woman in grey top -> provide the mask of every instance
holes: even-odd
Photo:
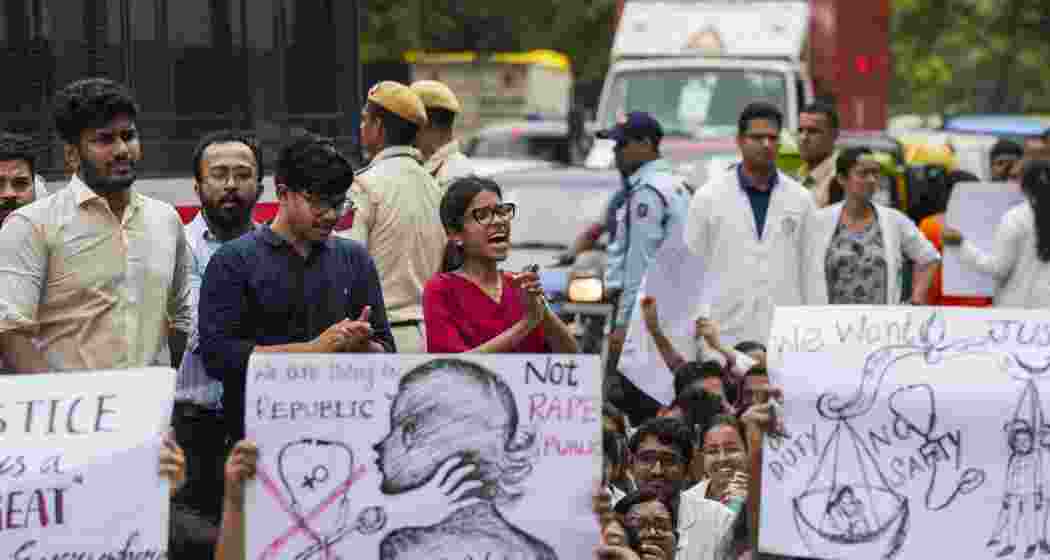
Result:
[[[871,199],[881,179],[881,169],[870,148],[847,148],[837,157],[835,178],[842,187],[845,197],[843,201],[818,211],[806,233],[809,237],[806,271],[806,305],[861,304],[874,305],[897,304],[905,300],[912,304],[924,304],[932,278],[933,265],[940,261],[940,255],[908,217],[894,209],[875,204]],[[913,262],[913,284],[911,294],[906,298],[900,293],[904,256]]]

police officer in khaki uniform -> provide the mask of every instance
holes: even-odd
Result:
[[[413,145],[420,129],[426,126],[428,119],[423,103],[409,87],[393,81],[384,81],[372,86],[362,113],[361,136],[362,145],[372,159],[370,164],[357,174],[350,192],[355,208],[352,227],[345,235],[366,245],[378,268],[389,320],[398,350],[404,353],[420,353],[425,351],[421,300],[424,283],[439,270],[447,239],[438,213],[443,191],[434,179],[422,166],[423,156]]]
[[[469,158],[462,153],[459,141],[453,138],[453,130],[455,118],[461,111],[461,105],[451,89],[441,82],[429,80],[421,80],[413,83],[410,87],[419,97],[425,106],[429,121],[420,131],[416,140],[416,145],[426,160],[424,167],[438,182],[443,187],[447,187],[454,179],[473,174],[474,170]]]

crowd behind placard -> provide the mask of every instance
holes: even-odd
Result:
[[[265,170],[256,139],[242,132],[218,131],[203,136],[187,166],[202,209],[185,227],[174,207],[135,192],[134,184],[144,151],[137,122],[140,109],[127,87],[102,77],[71,82],[55,96],[54,119],[70,174],[66,187],[48,195],[38,174],[29,138],[0,133],[0,368],[10,374],[137,368],[168,363],[178,371],[172,433],[163,446],[160,471],[173,479],[170,558],[244,559],[244,485],[254,477],[258,448],[244,437],[246,370],[253,353],[578,353],[575,335],[546,301],[537,270],[502,271],[512,245],[516,209],[493,180],[476,176],[453,134],[461,106],[449,87],[434,81],[377,83],[368,93],[359,134],[370,163],[359,170],[329,139],[308,133],[281,148],[272,171],[279,210],[267,224],[252,221]],[[799,146],[804,164],[797,178],[777,169],[776,160],[784,119],[777,107],[756,101],[739,115],[737,140],[742,160],[691,193],[661,156],[662,127],[649,113],[632,112],[598,136],[612,141],[623,186],[611,199],[601,220],[581,234],[573,250],[580,253],[608,235],[608,264],[604,280],[614,302],[602,418],[604,485],[595,492],[594,507],[602,538],[594,553],[599,559],[699,560],[755,557],[762,438],[779,430],[773,412],[782,390],[769,384],[764,347],[776,305],[950,305],[1046,308],[1050,301],[1050,131],[1022,146],[1003,139],[991,151],[992,181],[1017,182],[1027,199],[1003,215],[991,252],[982,250],[944,220],[952,185],[977,178],[959,171],[951,176],[937,212],[917,225],[904,213],[872,201],[882,179],[879,161],[866,147],[835,150],[839,122],[833,107],[813,103],[800,113]],[[674,231],[718,281],[718,292],[695,322],[690,348],[674,348],[657,311],[677,305],[674,297],[638,296],[648,265]],[[636,302],[665,367],[651,373],[674,387],[674,401],[663,407],[618,372],[617,363]],[[966,265],[994,276],[994,298],[956,298],[942,293],[941,250],[957,246]]]

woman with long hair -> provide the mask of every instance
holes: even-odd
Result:
[[[836,160],[836,178],[843,186],[846,197],[843,201],[818,211],[807,229],[809,253],[805,267],[805,302],[809,305],[845,304],[896,305],[902,301],[902,270],[906,256],[913,262],[913,287],[906,299],[912,304],[925,304],[934,264],[940,262],[940,255],[909,218],[897,210],[874,203],[872,198],[879,185],[881,169],[871,150],[863,147],[845,149]]]
[[[947,226],[944,232],[944,244],[961,247],[960,255],[962,262],[994,277],[997,285],[993,300],[996,307],[1044,308],[1050,306],[1050,160],[1029,160],[1023,164],[1021,187],[1027,199],[1027,203],[1017,205],[1005,213],[996,230],[993,253],[985,254],[955,229]]]
[[[441,202],[440,215],[449,239],[443,270],[425,284],[423,296],[423,307],[428,353],[577,353],[579,348],[569,328],[547,306],[536,271],[527,271],[514,274],[499,270],[499,264],[508,257],[511,247],[511,225],[516,209],[515,204],[503,202],[501,188],[491,179],[469,176],[455,180],[450,184]]]

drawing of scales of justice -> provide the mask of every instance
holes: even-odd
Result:
[[[942,435],[938,435],[935,393],[932,386],[924,384],[902,385],[883,399],[898,428],[925,441],[919,451],[932,472],[924,503],[917,505],[890,485],[874,454],[854,425],[855,420],[871,412],[879,402],[881,386],[895,365],[906,359],[920,359],[930,365],[968,355],[994,356],[1001,370],[1023,385],[1013,417],[1006,420],[1004,429],[1008,438],[1020,427],[1028,427],[1037,464],[1047,464],[1042,457],[1050,452],[1050,425],[1046,425],[1036,382],[1050,376],[1050,359],[1043,357],[1043,364],[1033,366],[1015,353],[997,349],[993,335],[948,341],[944,318],[935,311],[922,326],[916,343],[882,347],[866,356],[858,389],[846,397],[828,391],[816,400],[818,416],[834,425],[803,491],[791,500],[798,534],[812,553],[823,558],[879,557],[890,559],[898,555],[906,542],[915,506],[937,511],[947,508],[956,500],[982,487],[988,475],[981,469],[966,469],[947,488],[937,484],[939,463],[947,459]],[[1006,536],[1023,522],[1005,513],[1000,514],[988,547],[991,556],[1006,557],[1018,549],[1031,559],[1035,546],[1050,550],[1046,542],[1045,508],[1038,523],[1027,524],[1043,528],[1030,530],[1028,535],[1008,542]]]

